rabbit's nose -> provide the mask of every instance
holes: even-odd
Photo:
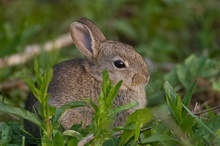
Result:
[[[148,74],[144,74],[138,73],[140,74],[135,74],[133,77],[132,82],[137,85],[146,84],[148,83],[150,76]]]
[[[143,73],[143,77],[142,78],[144,83],[142,84],[146,84],[144,85],[148,84],[150,77],[150,75],[148,71],[144,71]]]

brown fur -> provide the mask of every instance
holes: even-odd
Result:
[[[54,67],[54,75],[49,87],[50,98],[49,102],[52,106],[59,107],[69,102],[82,100],[84,97],[91,98],[95,103],[100,92],[100,88],[102,80],[102,76],[101,75],[103,70],[108,70],[110,78],[114,84],[123,79],[122,85],[114,102],[115,106],[123,105],[131,102],[136,101],[140,104],[132,109],[119,113],[115,121],[115,125],[122,125],[124,122],[127,116],[137,109],[145,107],[146,103],[145,86],[148,82],[149,78],[148,66],[142,57],[131,46],[115,41],[107,40],[95,24],[91,21],[85,18],[81,18],[80,20],[72,23],[70,29],[72,38],[77,48],[85,55],[87,59],[65,61],[59,64]],[[74,124],[82,122],[83,126],[90,125],[93,113],[91,108],[86,107],[82,107],[70,110],[63,114],[60,120],[61,124],[67,129],[71,127]],[[122,60],[127,68],[118,68],[113,65],[116,60]],[[37,107],[37,103],[28,106]]]

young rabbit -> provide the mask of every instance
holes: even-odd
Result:
[[[114,84],[123,79],[123,82],[117,95],[114,102],[115,107],[136,101],[140,104],[138,106],[118,114],[115,120],[115,125],[121,125],[124,123],[127,116],[137,109],[144,108],[146,104],[145,86],[149,80],[149,75],[148,66],[143,58],[130,46],[116,41],[108,40],[105,37],[96,25],[91,21],[85,18],[80,18],[77,22],[73,22],[70,27],[72,39],[79,51],[85,55],[87,59],[74,59],[57,64],[54,68],[54,75],[48,90],[50,97],[49,104],[58,108],[67,103],[75,101],[79,101],[86,97],[91,99],[96,102],[97,98],[100,93],[102,80],[102,71],[106,69],[109,73],[110,78]],[[69,129],[73,124],[80,123],[85,126],[91,123],[93,112],[91,108],[87,107],[82,107],[78,108],[72,109],[64,113],[60,119],[60,122],[65,129]],[[33,108],[37,108],[37,103],[32,94],[30,95],[25,107],[32,112]],[[29,127],[29,131],[35,132],[29,122],[25,127]]]

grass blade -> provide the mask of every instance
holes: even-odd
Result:
[[[205,125],[205,123],[194,115],[183,103],[182,105],[184,108],[190,115],[191,116],[194,118],[195,118],[196,122],[201,126],[205,129],[203,130],[205,130],[211,134],[211,135],[215,137],[219,144],[220,144],[220,140],[218,136],[215,134],[216,133],[212,131],[209,127]]]
[[[189,87],[187,90],[185,95],[182,101],[183,104],[187,107],[188,107],[191,100],[191,96],[192,98],[193,91],[196,85],[196,82],[193,82]]]

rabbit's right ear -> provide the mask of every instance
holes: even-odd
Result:
[[[73,22],[70,26],[71,35],[74,43],[79,50],[89,59],[95,59],[98,54],[100,43],[105,41],[106,39],[102,33],[96,25],[91,21],[85,18],[81,18],[78,22]]]

